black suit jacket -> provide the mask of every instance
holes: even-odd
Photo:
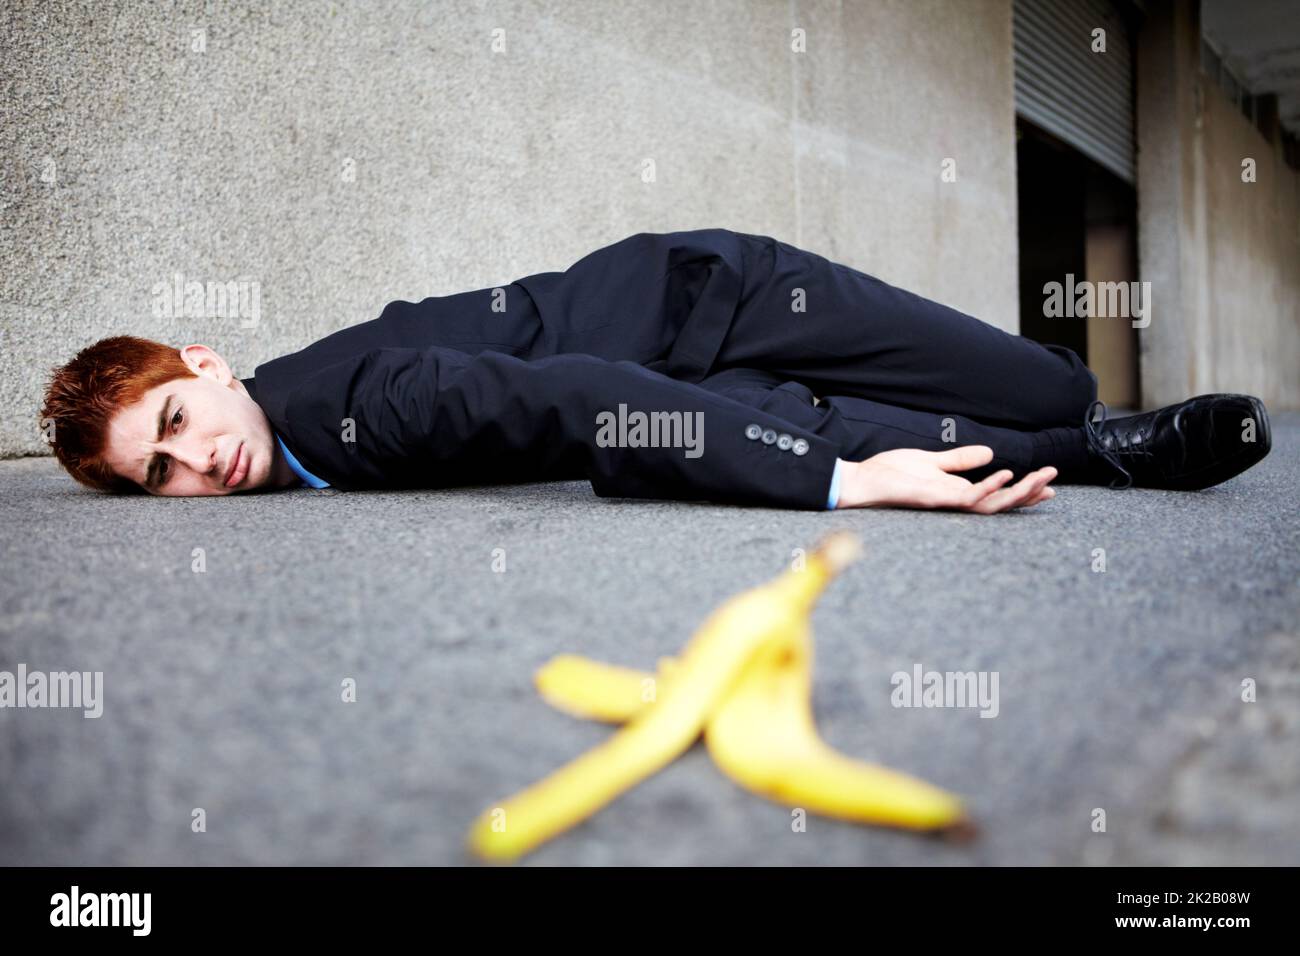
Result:
[[[533,275],[502,286],[412,302],[394,301],[375,319],[340,331],[296,352],[260,365],[244,384],[303,466],[340,489],[412,487],[587,478],[598,496],[691,499],[824,510],[838,448],[834,442],[762,410],[699,386],[744,299],[746,267],[756,238],[724,230],[699,231],[635,235],[590,254],[564,272]],[[689,458],[684,447],[605,447],[599,437],[602,413],[618,414],[621,404],[629,412],[693,414],[702,426],[701,454]]]

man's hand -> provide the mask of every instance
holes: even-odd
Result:
[[[1012,476],[1011,470],[1001,470],[976,483],[951,473],[986,466],[993,458],[993,450],[985,445],[960,446],[940,453],[903,448],[880,453],[864,461],[844,463],[837,508],[874,507],[898,507],[928,509],[952,509],[988,514],[1034,505],[1054,497],[1055,491],[1047,485],[1058,473],[1054,467],[1046,467],[1026,475],[1014,486],[1003,488]]]

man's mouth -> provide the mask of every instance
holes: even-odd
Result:
[[[231,461],[229,470],[224,483],[225,487],[234,487],[240,483],[245,476],[247,469],[246,457],[243,452],[243,442],[240,443]]]

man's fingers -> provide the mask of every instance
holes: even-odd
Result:
[[[960,504],[968,506],[972,506],[978,503],[990,494],[1002,487],[1013,475],[1012,470],[1001,470],[990,475],[981,481],[972,485],[963,492],[963,499]]]
[[[989,514],[1021,506],[1034,499],[1057,474],[1055,468],[1048,467],[1026,475],[1014,486],[994,492],[978,502],[972,509],[980,513]]]
[[[949,472],[970,470],[988,464],[993,458],[993,452],[990,447],[981,445],[970,445],[934,453],[936,464],[942,469]]]
[[[1034,498],[1026,502],[1026,506],[1032,506],[1054,498],[1056,493],[1054,488],[1048,486],[1042,488]]]
[[[1026,486],[1024,494],[1013,499],[1008,503],[1003,504],[1001,510],[1007,510],[1026,506],[1033,502],[1055,476],[1057,471],[1050,469],[1041,469],[1026,478],[1033,479],[1023,482]]]
[[[1031,495],[1037,492],[1038,479],[1028,477],[1010,488],[1006,488],[987,496],[976,504],[972,510],[982,514],[991,514],[1017,507]]]

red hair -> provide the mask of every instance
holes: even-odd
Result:
[[[40,414],[42,429],[53,423],[53,451],[60,464],[79,482],[96,490],[118,492],[137,492],[141,490],[135,482],[117,475],[103,459],[108,423],[118,411],[139,401],[147,391],[170,380],[196,376],[183,361],[177,348],[134,336],[113,336],[87,347],[61,368],[54,369]]]

